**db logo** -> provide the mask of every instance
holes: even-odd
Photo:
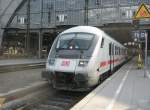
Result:
[[[70,61],[62,61],[61,66],[69,66],[70,65]]]

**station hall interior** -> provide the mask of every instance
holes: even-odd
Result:
[[[130,48],[137,48],[138,41],[135,41],[135,34],[139,36],[141,32],[146,32],[148,36],[147,45],[148,43],[148,50],[150,50],[150,18],[139,20],[133,19],[140,5],[143,3],[150,9],[150,0],[0,0],[0,54],[1,58],[28,57],[42,58],[46,58],[54,40],[58,34],[67,29],[76,26],[81,25],[85,25],[94,26],[99,28],[103,30],[107,33],[112,37],[121,43]],[[145,47],[145,42],[143,41],[141,42],[143,50]],[[148,55],[150,55],[150,51],[148,51]]]
[[[0,110],[27,110],[42,110],[55,109],[64,110],[68,105],[72,107],[72,110],[122,110],[150,110],[150,67],[150,0],[0,0]],[[89,29],[96,28],[92,31],[98,30],[102,35],[98,36],[96,32],[89,32],[95,34],[91,38],[93,44],[89,50],[79,48],[72,45],[62,49],[58,47],[63,47],[59,41],[63,35],[54,43],[55,49],[51,48],[54,41],[60,33],[75,26],[84,27],[88,27],[88,28],[77,28],[83,32],[87,33]],[[73,91],[76,89],[82,90],[82,87],[90,87],[90,92]],[[82,98],[78,98],[82,93],[86,93]],[[48,98],[48,100],[43,100],[44,96]],[[70,102],[71,101],[75,102],[75,106]],[[68,42],[70,43],[73,39],[72,37]],[[96,39],[100,39],[98,44]],[[64,85],[67,89],[62,89]],[[81,44],[84,44],[81,38]],[[92,55],[93,53],[97,53],[97,55]],[[8,107],[7,109],[3,109],[3,107]],[[92,80],[87,80],[91,77]],[[91,84],[87,85],[89,81]],[[49,54],[50,49],[51,49],[51,53]],[[88,42],[86,38],[85,42]],[[84,47],[88,47],[86,44]],[[71,98],[73,94],[73,99]],[[41,109],[45,107],[46,109]]]

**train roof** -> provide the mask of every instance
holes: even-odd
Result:
[[[91,33],[92,34],[101,35],[99,34],[103,32],[103,31],[95,27],[89,26],[78,26],[68,29],[61,33],[62,34],[68,33],[79,32]]]
[[[96,27],[88,26],[75,26],[77,27],[73,27],[64,31],[61,33],[59,34],[64,34],[78,32],[89,33],[94,34],[98,36],[105,35],[105,39],[107,36],[107,39],[113,40],[114,42],[118,44],[123,46],[124,47],[122,44],[115,40],[107,34],[102,30]]]

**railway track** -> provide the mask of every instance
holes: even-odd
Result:
[[[0,103],[0,110],[68,110],[74,105],[87,95],[90,91],[88,92],[78,92],[62,91],[58,91],[54,89],[46,83],[42,82],[44,83],[40,83],[27,88],[22,89],[19,91],[1,96],[0,95],[0,100],[4,98],[5,100],[5,102],[4,103]]]
[[[36,102],[29,103],[15,110],[68,110],[75,104],[88,94],[88,92],[73,92],[59,91],[55,91],[57,92],[52,95],[47,97],[46,100],[34,101]]]

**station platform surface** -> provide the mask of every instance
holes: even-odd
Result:
[[[146,69],[137,69],[136,59],[134,57],[134,59],[130,61],[119,69],[118,71],[106,80],[94,90],[78,103],[73,107],[72,106],[71,110],[150,110],[150,68]]]
[[[16,89],[21,89],[31,85],[35,83],[37,83],[43,81],[44,81],[41,76],[41,72],[45,69],[43,68],[37,68],[39,69],[24,70],[15,72],[1,73],[0,74],[0,97],[3,94],[8,93],[14,91],[18,90]]]
[[[21,64],[28,64],[41,63],[45,63],[46,61],[46,59],[3,59],[5,60],[0,60],[0,66],[14,65]]]
[[[3,73],[0,73],[0,95],[22,88],[23,88],[37,82],[43,81],[43,79],[41,77],[41,72],[46,68],[44,67],[38,67],[40,68],[32,69],[20,70],[7,72]],[[5,65],[9,70],[9,66],[17,65],[26,64],[32,65],[40,63],[45,64],[46,60],[47,59],[8,59],[4,60],[0,60],[0,69],[4,67]]]

